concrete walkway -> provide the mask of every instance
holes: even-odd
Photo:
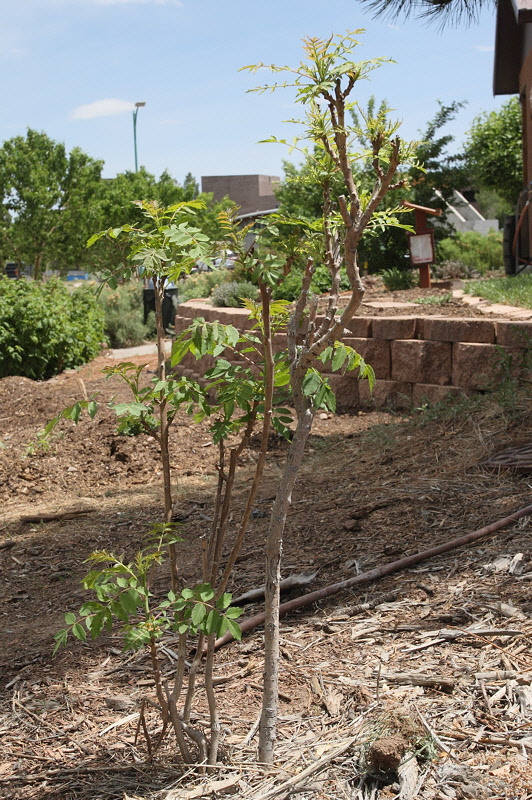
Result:
[[[516,320],[532,320],[532,309],[528,309],[502,304],[494,304],[482,298],[467,294],[461,289],[454,289],[452,293],[454,298],[460,299],[466,305],[473,307],[481,313],[486,314],[490,314]]]
[[[124,360],[136,356],[145,356],[157,354],[157,346],[155,342],[135,347],[114,349],[112,349],[106,353],[106,357],[107,357],[119,360]],[[170,354],[172,346],[172,340],[165,340],[165,353]]]

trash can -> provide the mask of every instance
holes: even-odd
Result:
[[[177,287],[170,287],[165,289],[162,307],[163,325],[164,329],[173,328],[175,320],[178,292]],[[143,297],[144,315],[143,313],[144,324],[146,324],[148,316],[151,311],[155,312],[155,290],[152,288],[145,288],[143,291]]]
[[[506,276],[515,275],[517,270],[516,267],[516,257],[514,253],[514,242],[516,230],[516,219],[515,215],[507,215],[504,217],[503,238],[503,260]]]
[[[5,266],[5,274],[8,278],[17,279],[20,277],[19,272],[19,267],[17,262],[8,261]]]

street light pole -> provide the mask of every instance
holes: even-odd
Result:
[[[133,122],[134,144],[135,168],[135,172],[138,172],[137,142],[136,128],[138,111],[140,107],[144,107],[146,104],[146,102],[135,102],[135,108],[133,112]]]

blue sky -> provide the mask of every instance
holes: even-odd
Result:
[[[469,103],[447,131],[456,137],[456,152],[476,114],[497,108],[509,98],[493,98],[492,85],[495,12],[485,12],[477,25],[443,29],[413,20],[373,20],[356,0],[151,0],[18,0],[12,3],[4,0],[0,9],[0,57],[2,105],[0,136],[2,141],[23,133],[30,126],[71,147],[78,146],[105,163],[104,176],[134,168],[132,108],[135,101],[147,102],[137,115],[138,162],[157,175],[166,168],[181,181],[189,171],[199,179],[201,175],[261,173],[279,176],[286,153],[280,145],[256,143],[272,134],[291,139],[295,130],[282,122],[296,113],[291,90],[266,95],[246,94],[246,90],[267,78],[238,71],[241,66],[259,62],[296,65],[301,57],[300,43],[303,36],[325,36],[365,27],[359,58],[389,57],[397,61],[373,72],[371,81],[362,85],[358,97],[364,103],[372,93],[379,100],[386,98],[403,122],[401,133],[406,138],[415,138],[437,109],[437,102],[465,101]]]

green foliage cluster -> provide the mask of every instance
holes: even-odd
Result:
[[[450,200],[454,187],[459,188],[467,182],[463,166],[458,159],[446,153],[453,136],[441,134],[441,129],[455,118],[463,104],[456,102],[449,105],[440,104],[434,116],[420,133],[420,140],[416,145],[414,162],[397,176],[402,184],[388,194],[371,224],[364,233],[358,246],[358,262],[372,274],[391,268],[404,269],[407,264],[407,240],[404,227],[413,223],[413,212],[401,207],[403,199],[425,206],[446,209],[445,199]],[[321,216],[323,197],[322,182],[316,170],[317,151],[308,154],[300,167],[284,161],[285,177],[276,193],[280,203],[280,212],[306,219],[316,219]],[[374,98],[370,98],[366,109],[351,113],[359,144],[371,152],[361,123],[387,114],[387,105],[383,101],[377,109]],[[372,167],[370,162],[360,158],[353,167],[363,193],[371,191]],[[331,193],[335,203],[337,197],[348,193],[341,176],[335,173],[331,178]],[[295,279],[291,275],[289,285],[280,289],[279,295],[291,300],[297,291]],[[448,226],[441,224],[435,232],[436,240],[448,234]],[[314,281],[313,290],[320,291],[319,283]],[[319,256],[315,261],[318,270],[322,262]]]
[[[179,284],[179,302],[185,302],[191,299],[197,299],[210,297],[212,290],[219,285],[232,279],[233,275],[232,271],[224,269],[222,269],[188,275],[186,279]]]
[[[422,305],[444,305],[449,302],[451,302],[453,297],[452,292],[447,292],[441,295],[432,295],[418,298],[413,301],[414,303]]]
[[[303,275],[302,271],[296,268],[292,270],[289,274],[279,285],[274,288],[273,295],[275,299],[284,299],[289,301],[293,301],[298,297],[302,287]],[[315,294],[320,295],[330,291],[331,285],[330,274],[326,266],[322,262],[315,267],[310,287],[310,291]],[[340,287],[340,291],[345,291],[349,290],[350,286],[345,270],[341,270]]]
[[[91,287],[81,287],[70,293],[62,281],[54,279],[44,283],[22,280],[16,281],[0,277],[0,377],[11,375],[20,375],[36,380],[47,379],[67,368],[71,368],[92,360],[99,352],[104,336],[104,314]]]
[[[241,608],[230,608],[232,596],[226,592],[217,598],[211,586],[206,583],[183,589],[180,593],[169,591],[163,601],[155,603],[149,587],[150,570],[165,560],[164,548],[183,540],[172,531],[176,524],[160,524],[153,527],[148,536],[156,541],[137,552],[134,561],[129,562],[105,550],[92,553],[87,560],[99,566],[87,574],[83,580],[83,587],[94,592],[97,600],[87,601],[81,606],[78,616],[71,612],[65,614],[65,626],[55,634],[54,653],[67,642],[69,633],[79,640],[96,639],[104,629],[111,631],[114,620],[121,622],[125,648],[135,650],[158,640],[165,633],[192,634],[203,633],[221,635],[229,630],[236,640],[242,637],[236,620],[242,613]]]
[[[105,334],[110,346],[115,348],[137,346],[148,338],[152,332],[150,327],[143,322],[143,291],[142,284],[138,282],[128,284],[119,286],[113,290],[105,286],[99,294],[99,301],[105,315]]]
[[[67,270],[85,261],[85,241],[98,223],[98,203],[94,201],[102,183],[101,174],[103,162],[94,160],[77,147],[68,153],[64,144],[53,141],[43,132],[28,129],[26,136],[18,136],[4,142],[0,151],[0,260],[13,259],[33,266],[33,277],[38,278],[46,267],[61,264]]]
[[[396,267],[391,267],[391,268],[380,271],[380,275],[386,288],[391,291],[406,290],[414,288],[417,281],[417,277],[413,270],[407,269],[400,269]]]
[[[483,235],[474,231],[469,231],[462,233],[457,233],[453,236],[441,240],[437,246],[437,257],[438,263],[448,261],[460,262],[470,269],[477,270],[481,275],[488,271],[501,268],[503,264],[502,237],[502,232],[490,231],[489,235]]]
[[[520,101],[517,97],[512,97],[496,111],[482,114],[474,120],[465,148],[465,158],[468,171],[474,186],[480,189],[490,189],[494,191],[513,208],[523,188],[522,168],[522,113]]]
[[[139,228],[144,222],[143,206],[138,201],[157,203],[161,207],[169,207],[177,204],[198,201],[195,223],[200,231],[211,240],[216,241],[221,237],[221,231],[217,221],[217,216],[220,211],[233,205],[228,198],[215,203],[212,194],[199,193],[193,177],[189,174],[182,185],[165,170],[158,179],[143,167],[137,172],[127,171],[119,174],[113,179],[101,182],[96,195],[93,200],[93,205],[97,208],[98,220],[93,226],[92,230],[100,228],[117,228],[126,224]],[[126,239],[105,237],[98,240],[86,257],[94,269],[108,268],[115,269],[126,264],[129,251],[129,244]]]
[[[503,303],[528,308],[532,308],[532,274],[523,274],[521,275],[505,278],[496,278],[473,281],[465,285],[465,290],[469,293],[479,296],[496,303]]]
[[[248,281],[243,282],[231,281],[232,282],[222,283],[215,287],[211,294],[211,301],[214,306],[219,307],[242,307],[244,298],[253,300],[257,299],[258,293],[257,287],[252,283]]]

